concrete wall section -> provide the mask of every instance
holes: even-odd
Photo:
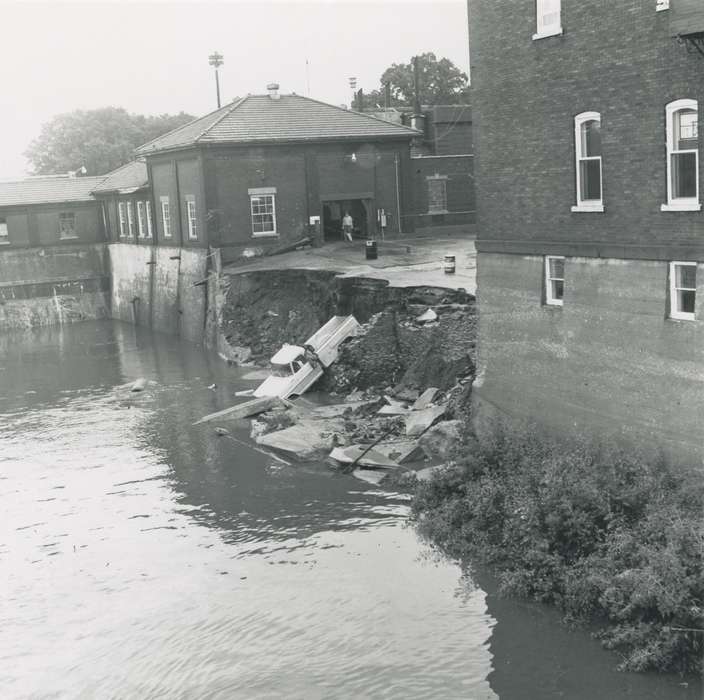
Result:
[[[151,322],[152,282],[152,265],[154,254],[153,248],[128,244],[110,244],[108,247],[112,280],[111,301],[113,318],[138,325],[150,326]]]
[[[667,318],[667,289],[668,267],[666,262],[570,258],[566,259],[564,307],[543,305],[543,257],[480,253],[478,260],[479,322],[478,375],[475,384],[476,410],[478,423],[494,412],[516,418],[532,419],[558,433],[624,437],[631,441],[662,447],[668,455],[701,465],[704,454],[701,430],[704,421],[704,321],[675,321]],[[698,299],[704,299],[704,266],[700,265]]]

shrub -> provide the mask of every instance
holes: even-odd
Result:
[[[704,488],[700,479],[669,468],[664,460],[583,442],[567,445],[550,440],[535,430],[509,431],[497,425],[490,438],[479,441],[470,433],[458,451],[456,462],[430,481],[419,485],[412,507],[420,531],[449,554],[488,565],[496,572],[502,593],[559,605],[568,620],[599,623],[604,644],[622,655],[621,669],[702,672],[703,632],[704,614],[704,522]]]

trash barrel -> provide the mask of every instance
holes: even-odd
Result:
[[[443,262],[443,269],[446,274],[454,274],[456,269],[455,256],[453,255],[445,255]]]
[[[368,260],[374,260],[378,258],[377,242],[374,240],[367,240],[365,248],[366,258]]]

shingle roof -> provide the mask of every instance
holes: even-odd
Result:
[[[268,142],[325,141],[395,137],[411,138],[418,135],[417,130],[379,119],[367,114],[351,111],[298,95],[282,95],[277,101],[265,94],[246,97],[179,128],[140,147],[136,152],[142,155],[154,152],[204,143],[237,143]]]
[[[94,201],[90,193],[104,180],[105,176],[78,177],[71,177],[67,175],[56,175],[58,176],[32,177],[17,181],[0,182],[0,206],[10,206],[34,204],[89,201]]]
[[[117,192],[126,194],[145,187],[149,184],[146,164],[142,161],[137,160],[126,164],[107,174],[102,181],[93,191],[98,193]]]

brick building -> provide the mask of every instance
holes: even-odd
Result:
[[[217,246],[227,260],[247,249],[271,247],[298,240],[309,233],[311,224],[318,221],[324,238],[341,238],[341,218],[348,209],[355,220],[356,235],[362,239],[376,232],[381,208],[387,215],[387,231],[399,232],[399,222],[411,206],[411,189],[408,179],[411,140],[418,131],[297,95],[279,95],[278,86],[270,86],[269,95],[250,95],[142,146],[136,153],[146,159],[155,210],[155,243],[188,247]]]
[[[704,221],[699,131],[704,90],[704,61],[699,53],[704,35],[704,4],[699,0],[519,0],[469,0],[478,210],[479,369],[475,395],[479,418],[497,413],[536,419],[558,432],[626,435],[630,440],[651,442],[672,454],[700,461],[704,454],[700,428],[704,425]]]

